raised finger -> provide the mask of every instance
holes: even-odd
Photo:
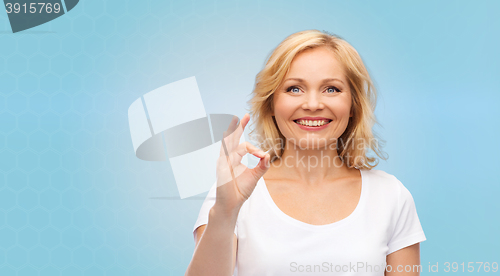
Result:
[[[229,156],[232,151],[234,151],[234,148],[235,146],[232,141],[231,136],[230,138],[227,134],[227,130],[223,132],[223,137],[221,140],[220,152],[219,155],[222,156]]]
[[[239,144],[240,138],[241,140],[241,135],[243,134],[244,130],[250,119],[250,117],[248,113],[245,113],[245,114],[241,119],[239,124],[232,134],[231,132],[230,136],[232,136],[232,142],[236,144],[236,145]]]
[[[229,150],[225,141],[226,139],[223,138],[221,141],[220,155],[221,157],[224,156],[229,156],[230,152],[230,150]],[[224,134],[226,133],[225,131]]]
[[[227,148],[229,152],[233,151],[233,150],[239,143],[234,144],[233,134],[234,132],[237,128],[238,121],[238,117],[237,116],[233,116],[231,121],[229,125],[227,130],[223,133],[223,138],[225,142]]]
[[[228,132],[230,130],[225,130],[227,131],[223,131],[222,136],[220,150],[220,156],[229,156],[230,153],[234,150],[234,146],[232,144],[232,139],[229,137]]]

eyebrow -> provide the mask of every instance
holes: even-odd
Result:
[[[338,81],[342,83],[343,84],[345,83],[341,80],[337,78],[327,78],[322,81],[322,83],[325,83],[331,81]],[[284,81],[285,82],[290,80],[294,80],[302,83],[306,82],[306,81],[300,78],[289,78]]]

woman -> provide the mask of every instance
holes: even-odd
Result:
[[[263,150],[248,143],[238,144],[250,117],[247,113],[237,125],[234,119],[224,140],[228,156],[222,146],[217,166],[217,181],[205,200],[194,228],[196,248],[186,275],[247,275],[366,275],[420,275],[419,243],[426,240],[411,194],[397,178],[381,170],[374,170],[376,159],[365,154],[369,148],[383,159],[371,129],[376,120],[374,114],[376,93],[363,62],[354,48],[339,37],[315,30],[297,32],[286,38],[271,54],[264,69],[258,74],[251,104],[251,112],[256,124],[252,136]],[[249,169],[239,162],[247,152],[261,159],[254,169]]]

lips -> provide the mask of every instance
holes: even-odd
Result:
[[[308,117],[302,117],[295,119],[294,120],[294,121],[303,120],[312,120],[310,121],[318,120],[322,120],[331,121],[331,119],[323,117],[312,117],[306,116]]]
[[[328,119],[329,120],[325,120],[325,123],[321,125],[317,126],[315,126],[303,125],[299,123],[299,120],[294,120],[295,124],[297,124],[298,127],[305,130],[321,130],[325,128],[329,125],[332,120]]]
[[[306,119],[300,118],[298,119],[292,120],[298,124],[299,122],[299,121],[303,120],[312,121],[326,121],[326,124],[328,124],[333,120],[325,118],[321,119],[317,119],[311,120],[313,119]]]

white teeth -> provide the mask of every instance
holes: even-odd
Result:
[[[327,124],[327,121],[325,120],[317,120],[313,121],[309,120],[300,120],[299,119],[298,124],[309,126],[321,126]]]

